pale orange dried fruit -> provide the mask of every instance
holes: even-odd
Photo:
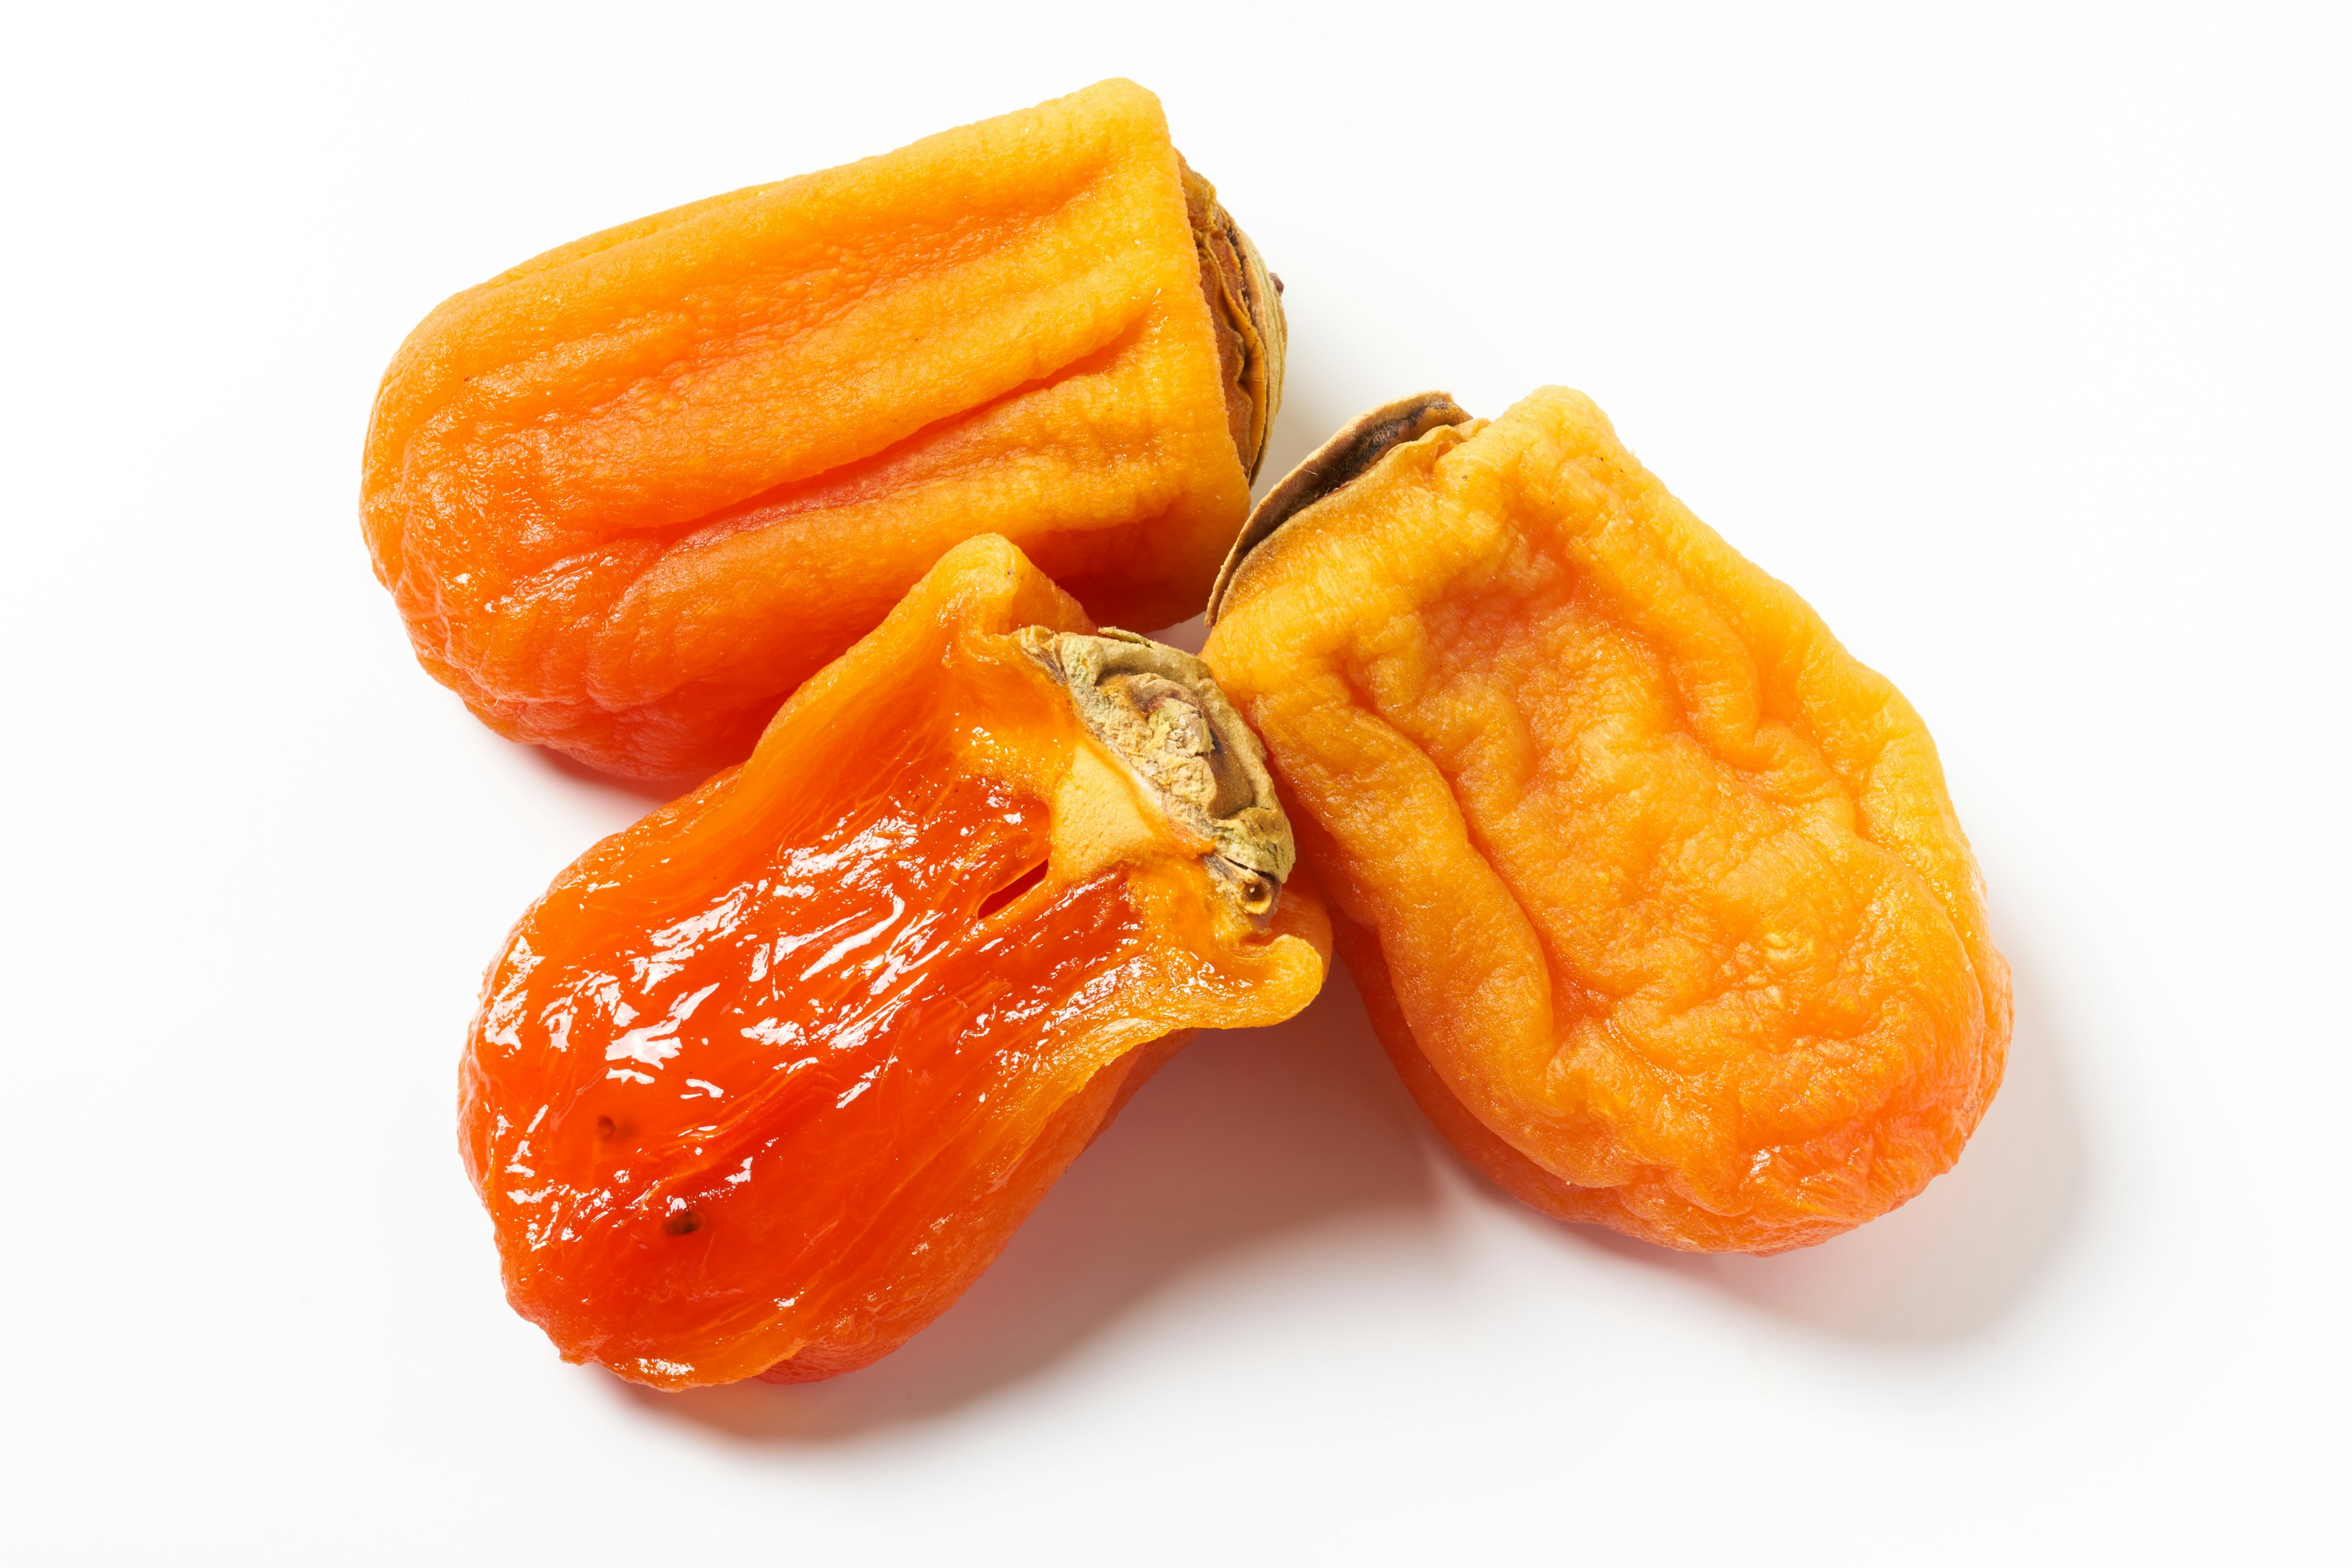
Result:
[[[1204,658],[1265,742],[1309,868],[1334,900],[1338,940],[1390,1055],[1435,1125],[1494,1179],[1538,1207],[1678,1247],[1773,1251],[1825,1238],[1904,1203],[1956,1159],[2000,1082],[2011,1019],[2008,969],[1989,938],[1982,887],[1925,725],[1895,687],[1854,660],[1797,595],[1743,559],[1640,467],[1589,399],[1546,388],[1487,424],[1432,394],[1373,411],[1267,497],[1221,581]]]

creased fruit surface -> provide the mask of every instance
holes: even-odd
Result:
[[[1771,1251],[1822,1239],[1895,1207],[1950,1165],[1999,1085],[2010,1027],[2009,971],[1988,938],[1981,885],[1925,725],[1893,686],[1853,659],[1807,605],[1693,517],[1622,447],[1601,412],[1578,393],[1546,388],[1488,424],[1444,405],[1445,420],[1292,514],[1232,566],[1203,657],[1265,742],[1307,865],[1336,903],[1339,942],[1386,1047],[1430,1117],[1465,1154],[1521,1198],[1555,1214],[1685,1248]]]
[[[1158,811],[1153,790],[1094,738],[1031,647],[1092,631],[1080,610],[1002,539],[957,545],[874,632],[786,704],[747,763],[591,849],[523,917],[488,977],[463,1068],[461,1133],[468,1169],[495,1222],[510,1301],[565,1353],[657,1386],[829,1376],[885,1354],[939,1313],[982,1270],[1054,1179],[1188,1030],[1276,1023],[1311,1000],[1324,975],[1329,928],[1312,895],[1265,879],[1254,914],[1203,864],[1220,847]],[[1265,866],[1287,870],[1287,830]]]
[[[741,760],[782,696],[869,629],[950,544],[984,532],[1007,536],[1101,618],[1157,626],[1193,614],[1241,517],[1280,384],[1280,306],[1261,260],[1172,146],[1157,99],[1117,79],[1034,109],[937,135],[889,154],[677,208],[562,246],[443,303],[409,336],[383,380],[366,445],[361,515],[378,574],[394,592],[421,662],[493,727],[626,775],[679,777]]]

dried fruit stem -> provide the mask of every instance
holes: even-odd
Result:
[[[1413,395],[1369,410],[1323,443],[1268,492],[1245,522],[1219,573],[1208,602],[1203,620],[1213,626],[1232,583],[1245,557],[1292,516],[1368,471],[1388,451],[1419,438],[1434,429],[1472,422],[1473,416],[1454,404],[1449,394],[1433,391]]]
[[[1260,929],[1265,929],[1296,859],[1292,833],[1276,797],[1262,748],[1200,660],[1173,647],[1111,627],[1097,635],[1058,633],[1033,625],[1016,634],[1023,649],[1064,688],[1087,730],[1112,753],[1178,829],[1214,847],[1202,858],[1221,897]]]
[[[1215,198],[1214,186],[1181,161],[1190,224],[1200,257],[1202,288],[1215,322],[1232,433],[1244,471],[1253,482],[1262,464],[1267,439],[1279,405],[1286,345],[1286,325],[1280,301],[1281,281],[1268,270],[1259,251]]]

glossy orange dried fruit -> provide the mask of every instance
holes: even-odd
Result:
[[[1798,595],[1744,560],[1643,470],[1580,394],[1547,388],[1487,424],[1433,393],[1373,411],[1285,479],[1255,514],[1219,584],[1204,659],[1265,741],[1309,868],[1333,900],[1337,940],[1389,1052],[1432,1121],[1492,1178],[1536,1207],[1682,1248],[1775,1251],[1831,1237],[1905,1202],[1955,1160],[2000,1082],[2010,1026],[2009,971],[1989,939],[1981,885],[1925,726],[1893,685],[1854,661]]]
[[[940,134],[885,156],[683,206],[563,246],[447,300],[414,331],[385,374],[367,437],[361,515],[378,575],[394,592],[420,661],[492,727],[625,775],[674,778],[741,760],[783,694],[864,635],[952,542],[991,531],[1010,538],[1100,618],[1152,627],[1194,615],[1237,526],[1279,397],[1285,337],[1276,286],[1242,232],[1174,150],[1157,99],[1116,79],[1037,108]]]
[[[468,1169],[494,1220],[510,1301],[563,1352],[656,1386],[827,1377],[886,1354],[937,1315],[985,1268],[1049,1185],[1188,1030],[1277,1023],[1313,998],[1328,960],[1328,924],[1313,895],[1285,886],[1292,846],[1257,744],[1191,656],[1119,633],[1096,634],[1080,609],[1004,541],[988,536],[956,545],[867,637],[805,685],[776,715],[748,762],[588,851],[524,917],[488,977],[463,1068],[461,1132]]]

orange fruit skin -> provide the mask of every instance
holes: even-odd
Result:
[[[1082,611],[1003,539],[956,545],[877,629],[785,704],[748,762],[589,850],[522,917],[488,977],[461,1071],[460,1135],[467,1168],[493,1219],[509,1298],[565,1355],[658,1387],[832,1376],[886,1354],[944,1310],[984,1268],[1060,1173],[1191,1030],[1278,1022],[1312,999],[1328,962],[1329,927],[1311,893],[1286,889],[1265,934],[1221,912],[1197,844],[1178,841],[1165,816],[1118,816],[1121,784],[1057,687],[1011,637],[1024,625],[1090,632]]]
[[[866,632],[950,544],[985,532],[1006,536],[1104,621],[1154,627],[1194,614],[1248,503],[1177,153],[1155,97],[1115,79],[1036,108],[940,134],[884,156],[682,206],[556,248],[444,302],[404,342],[383,380],[366,438],[361,513],[377,575],[393,592],[421,663],[501,734],[558,748],[608,772],[653,779],[700,774],[744,756],[782,697]]]
[[[1432,1121],[1475,1165],[1534,1206],[1675,1247],[1772,1252],[1824,1239],[1899,1205],[1955,1161],[2000,1083],[2011,1020],[2008,967],[1990,942],[1980,880],[1924,724],[1893,686],[1853,659],[1798,595],[1742,558],[1644,471],[1581,394],[1542,389],[1496,420],[1443,428],[1389,453],[1367,474],[1293,517],[1246,558],[1222,605],[1203,658],[1265,743],[1307,864],[1335,903],[1339,942],[1385,1047]]]

